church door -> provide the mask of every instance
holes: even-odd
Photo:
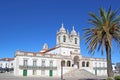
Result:
[[[76,67],[79,68],[79,56],[75,56],[74,59],[74,66],[78,66]]]
[[[27,70],[23,70],[23,76],[27,76]]]
[[[53,71],[51,69],[49,72],[49,76],[53,77],[51,76],[53,76]]]

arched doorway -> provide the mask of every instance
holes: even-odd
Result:
[[[85,62],[83,60],[82,65],[82,67],[85,67]]]
[[[74,66],[78,66],[76,67],[79,68],[79,56],[74,56]]]
[[[69,61],[67,61],[67,67],[70,67],[71,66],[71,62]]]
[[[89,62],[87,62],[86,65],[86,67],[89,67]]]

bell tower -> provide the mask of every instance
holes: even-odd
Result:
[[[74,26],[71,32],[70,34],[64,27],[64,24],[62,24],[60,29],[57,31],[56,42],[56,47],[59,47],[58,52],[59,50],[58,54],[69,56],[73,54],[77,54],[75,55],[80,54],[80,43],[79,34],[77,34],[74,28]]]
[[[56,42],[57,46],[59,46],[69,44],[70,40],[69,39],[69,33],[65,30],[63,22],[60,29],[57,33]]]
[[[74,28],[74,25],[73,28],[71,32],[70,37],[71,45],[78,46],[79,48],[80,44],[79,33],[77,34]]]
[[[70,34],[68,31],[66,31],[65,27],[64,29],[64,24],[62,23],[61,27],[57,33],[56,40],[56,45],[59,46],[71,47],[78,48],[80,47],[80,42],[79,33],[77,34],[74,28],[74,25]]]

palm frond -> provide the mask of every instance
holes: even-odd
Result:
[[[107,12],[102,8],[99,9],[99,12],[100,16],[97,16],[95,13],[91,12],[89,14],[92,18],[93,19],[88,19],[88,20],[93,26],[90,28],[83,29],[85,30],[84,40],[85,38],[85,44],[89,45],[87,47],[88,50],[89,48],[89,53],[95,54],[94,53],[97,48],[98,52],[101,48],[102,55],[104,52],[104,50],[106,47],[107,46],[111,47],[109,48],[112,49],[112,42],[113,38],[115,41],[118,45],[119,47],[120,45],[120,25],[119,23],[120,19],[120,15],[116,16],[118,11],[119,10],[113,11],[112,12],[111,6],[108,10],[108,12]]]
[[[109,18],[111,13],[111,5],[110,7],[107,14],[107,19],[109,22]]]
[[[116,18],[111,22],[115,23],[118,23],[120,20],[120,15],[116,16]]]
[[[95,14],[91,12],[89,14],[92,18],[93,16],[93,20],[94,19],[100,24],[102,24],[101,19]]]
[[[107,21],[107,20],[106,16],[107,18],[106,11],[102,8],[100,8],[99,11],[100,15],[102,19],[102,21],[103,23]]]

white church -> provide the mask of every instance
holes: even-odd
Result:
[[[81,55],[80,48],[80,38],[79,34],[75,31],[74,26],[70,33],[65,29],[63,24],[62,23],[61,27],[57,33],[56,38],[56,46],[52,48],[48,48],[48,45],[46,44],[43,45],[43,49],[39,52],[30,52],[20,51],[16,51],[14,59],[14,75],[17,76],[38,76],[51,77],[58,76],[58,77],[62,75],[63,73],[63,75],[75,70],[82,70],[82,69],[91,73],[98,76],[106,76],[107,74],[107,64],[106,59],[102,58],[98,58],[84,57]]]

